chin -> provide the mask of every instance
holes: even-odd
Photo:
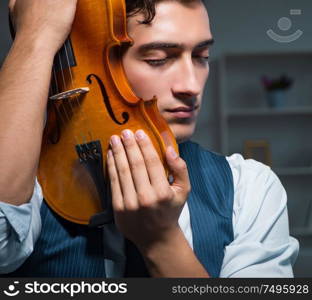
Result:
[[[190,140],[195,130],[195,126],[189,126],[191,125],[185,126],[180,125],[182,124],[175,124],[171,126],[170,127],[173,132],[177,142],[179,144],[187,141]]]

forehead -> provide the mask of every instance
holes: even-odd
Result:
[[[183,44],[191,47],[201,41],[211,39],[212,35],[210,29],[209,19],[207,11],[204,5],[200,1],[187,6],[175,1],[161,1],[156,6],[156,15],[151,24],[140,24],[139,21],[145,20],[142,14],[128,18],[128,33],[134,42],[134,46],[138,46],[145,43],[149,43],[155,41],[162,41]]]

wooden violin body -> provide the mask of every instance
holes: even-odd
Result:
[[[115,134],[120,135],[121,131],[125,129],[137,130],[142,129],[149,135],[165,167],[164,154],[167,146],[171,145],[178,151],[174,137],[167,124],[158,112],[156,99],[144,101],[136,96],[132,91],[125,76],[120,55],[121,46],[130,45],[131,41],[126,32],[126,16],[124,0],[79,0],[75,19],[69,41],[63,50],[63,55],[59,52],[55,58],[55,64],[52,74],[51,96],[49,101],[47,122],[43,138],[38,177],[43,190],[44,197],[51,208],[64,218],[73,222],[83,224],[89,224],[91,217],[104,211],[110,209],[110,201],[107,191],[108,179],[105,172],[105,166],[110,137]]]

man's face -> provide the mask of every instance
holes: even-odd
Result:
[[[137,15],[128,19],[128,33],[135,43],[128,49],[123,57],[123,63],[126,74],[132,88],[137,96],[146,100],[150,99],[155,95],[158,99],[158,109],[169,125],[179,143],[189,139],[195,130],[196,120],[200,109],[203,91],[209,72],[208,58],[209,54],[209,46],[212,40],[212,35],[210,30],[208,14],[203,4],[197,2],[190,6],[186,6],[174,1],[164,1],[157,4],[156,9],[156,16],[150,25],[140,24],[137,20],[144,20],[143,15]]]

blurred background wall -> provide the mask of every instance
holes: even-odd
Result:
[[[202,110],[194,140],[214,151],[228,155],[238,152],[267,164],[278,174],[288,193],[288,203],[291,232],[301,243],[300,255],[295,266],[295,276],[300,277],[312,277],[312,143],[311,139],[312,121],[312,0],[277,0],[273,1],[239,0],[206,0],[213,34],[216,42],[211,51],[210,76],[206,86]],[[280,94],[273,105],[261,81],[263,75],[273,79],[285,75],[294,81],[292,86]],[[7,22],[7,0],[1,0],[0,5],[0,66],[11,44]]]
[[[8,18],[8,12],[7,7],[8,1],[6,0],[2,0],[4,1],[0,1],[0,66],[6,54],[9,49],[11,42],[10,33],[9,35]]]
[[[312,141],[310,132],[312,131],[312,28],[311,24],[312,12],[312,0],[277,0],[273,1],[239,0],[206,0],[213,34],[216,42],[211,51],[210,77],[207,83],[201,116],[194,139],[208,148],[227,155],[238,152],[243,154],[246,158],[251,157],[270,165],[279,177],[288,194],[288,208],[291,234],[300,241],[300,253],[294,269],[296,277],[312,277]],[[283,74],[294,81],[289,89],[280,90],[280,100],[276,99],[275,107],[261,81],[262,75],[275,80]],[[275,36],[268,34],[269,29]],[[277,35],[282,36],[282,43]]]

